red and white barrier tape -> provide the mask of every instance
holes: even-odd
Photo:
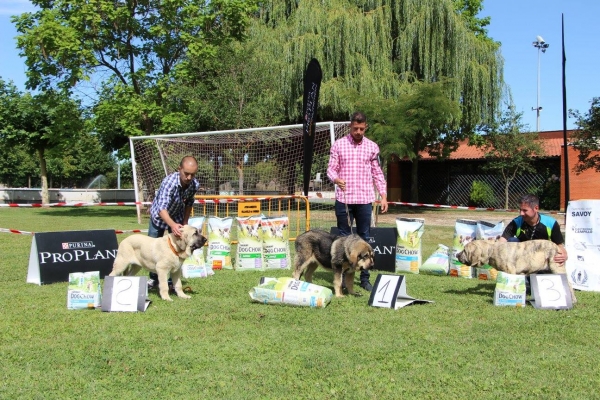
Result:
[[[60,202],[58,203],[54,203],[44,204],[40,203],[28,204],[12,203],[0,204],[0,207],[31,207],[35,208],[48,207],[73,207],[96,206],[118,206],[141,205],[150,205],[150,202],[124,202],[106,203],[102,202],[98,203],[86,202],[70,203]]]
[[[23,231],[12,229],[0,228],[0,232],[9,233],[20,234],[31,235],[35,234],[35,232]],[[145,233],[149,231],[147,229],[143,230],[136,229],[132,230],[115,230],[116,235],[117,234],[130,233]]]
[[[121,206],[144,205],[151,205],[151,202],[122,202],[106,203],[102,202],[98,203],[87,202],[73,203],[63,203],[57,203],[43,204],[39,203],[31,204],[22,204],[12,203],[0,204],[0,207],[32,207],[36,208],[43,207],[74,207],[97,206]],[[402,202],[391,202],[390,200],[389,205],[397,205],[413,207],[440,208],[454,209],[475,211],[502,212],[518,212],[518,209],[504,209],[464,206],[420,203]],[[278,199],[288,199],[299,198],[303,196],[289,195],[288,196],[266,197],[225,198],[221,199],[201,199],[195,200],[195,204],[219,204],[252,201],[258,201]],[[549,214],[564,214],[564,212],[553,211],[543,212]],[[308,198],[322,198],[312,196]]]
[[[457,209],[464,210],[477,211],[500,212],[515,212],[517,213],[521,210],[515,209],[506,209],[488,208],[465,206],[448,205],[432,204],[419,203],[397,202],[388,202],[389,205],[395,205],[412,206],[419,207],[440,208]],[[554,211],[542,211],[543,214],[564,214],[564,212]]]
[[[73,203],[60,202],[56,203],[51,203],[47,204],[37,203],[30,204],[10,203],[0,204],[0,207],[31,207],[35,208],[48,207],[74,207],[97,206],[121,206],[144,205],[151,205],[151,202],[112,202],[114,203],[102,202],[97,203],[89,202],[81,202]],[[217,199],[201,199],[195,200],[195,204],[212,204],[229,203],[251,201],[256,201],[278,199],[288,199],[297,198],[301,196],[293,196],[264,197],[229,198]]]

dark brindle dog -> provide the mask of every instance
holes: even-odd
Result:
[[[374,263],[374,254],[370,245],[357,235],[343,236],[337,236],[321,230],[311,230],[299,235],[295,242],[296,255],[295,260],[295,268],[293,274],[293,279],[300,279],[303,273],[307,282],[312,282],[312,275],[319,265],[327,269],[332,269],[334,273],[333,283],[336,297],[343,297],[342,290],[342,274],[344,274],[346,287],[349,294],[356,294],[353,289],[355,272],[373,267]]]

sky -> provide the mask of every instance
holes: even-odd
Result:
[[[539,55],[539,104],[541,108],[539,122],[540,131],[563,130],[562,58],[561,18],[564,14],[565,35],[567,109],[574,109],[584,113],[588,111],[593,97],[600,97],[600,52],[594,47],[595,39],[600,37],[600,0],[484,0],[480,17],[491,16],[491,23],[487,28],[489,37],[501,43],[501,53],[504,60],[504,80],[510,90],[516,111],[522,113],[522,122],[531,130],[536,130],[538,121],[535,109],[538,105],[538,49],[532,45],[539,34],[549,46],[546,52]],[[18,34],[10,20],[11,15],[35,10],[28,0],[0,0],[0,77],[6,81],[12,80],[20,90],[25,90],[25,66],[16,49],[14,37]],[[574,118],[568,117],[567,128],[572,129],[576,127]]]

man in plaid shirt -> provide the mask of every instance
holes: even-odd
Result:
[[[192,210],[194,200],[194,196],[199,187],[199,183],[195,178],[198,168],[197,160],[192,156],[186,156],[181,161],[177,172],[170,174],[163,180],[150,208],[150,220],[148,236],[156,238],[163,236],[166,230],[171,233],[177,236],[181,236],[181,228],[187,223]],[[158,276],[154,273],[150,273],[150,278],[157,282]]]
[[[385,213],[389,209],[386,197],[387,190],[385,178],[378,161],[379,151],[378,145],[364,136],[367,127],[365,114],[361,112],[356,112],[351,116],[350,129],[350,134],[336,141],[331,149],[327,173],[329,179],[337,186],[336,195],[335,210],[337,225],[340,235],[350,235],[352,223],[356,220],[357,234],[367,242],[370,235],[372,204],[376,199],[374,185],[381,196],[381,212]],[[367,291],[371,291],[370,274],[368,270],[362,270],[360,276],[360,286]]]

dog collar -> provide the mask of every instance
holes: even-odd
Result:
[[[168,243],[171,250],[175,255],[181,258],[178,253],[174,246],[173,245],[171,241],[170,236],[166,239],[168,239]]]

